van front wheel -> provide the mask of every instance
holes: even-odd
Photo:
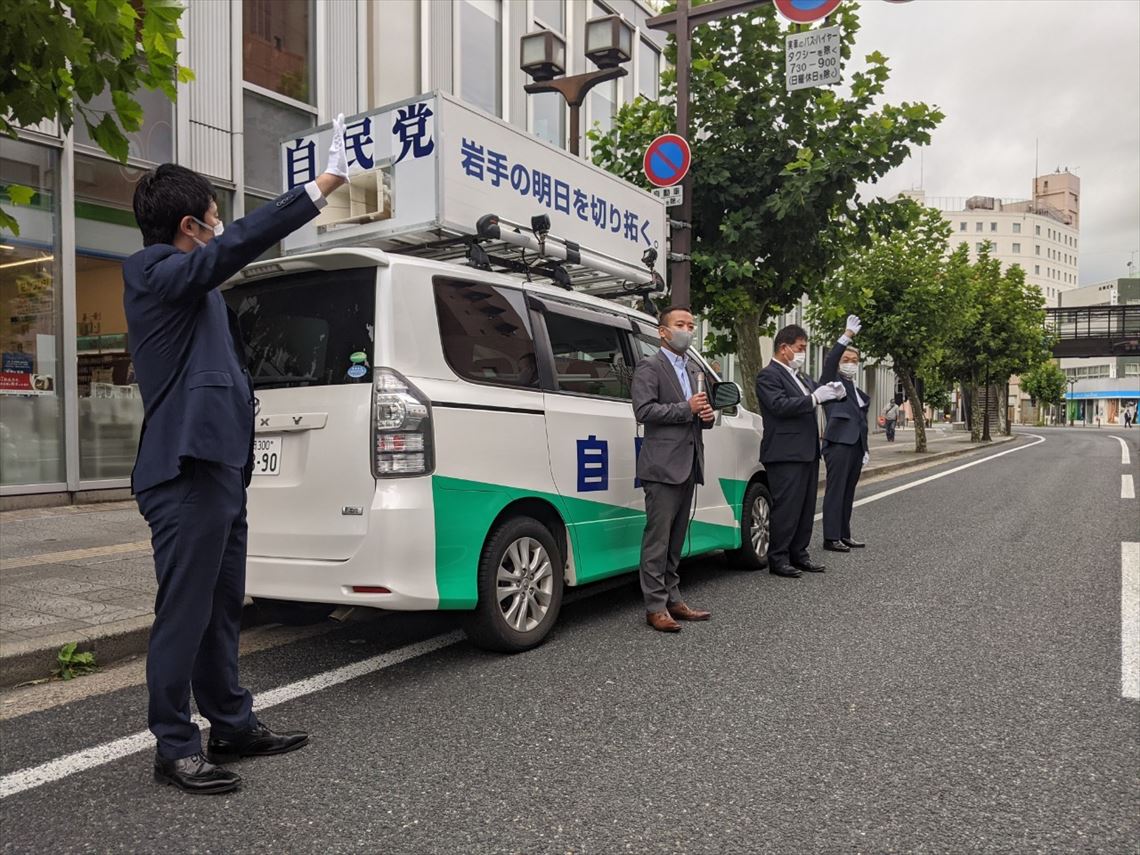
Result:
[[[743,499],[741,522],[742,543],[740,548],[729,552],[729,558],[734,564],[746,570],[760,570],[768,566],[768,551],[770,543],[770,520],[772,501],[769,490],[763,483],[753,482],[747,489]]]
[[[535,647],[543,641],[558,618],[563,594],[563,560],[552,533],[541,523],[531,517],[516,517],[505,521],[493,530],[484,547],[478,570],[478,605],[465,626],[468,637],[479,647],[499,652],[520,652]]]

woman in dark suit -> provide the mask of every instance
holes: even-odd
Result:
[[[825,362],[821,384],[840,379],[847,393],[845,398],[824,404],[827,422],[822,445],[822,454],[826,462],[826,488],[823,506],[824,550],[846,553],[853,548],[863,548],[866,544],[852,538],[851,521],[855,489],[863,467],[869,460],[868,431],[869,396],[856,385],[860,355],[857,349],[849,345],[836,360],[830,358]]]

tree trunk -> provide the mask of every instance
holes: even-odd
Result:
[[[977,383],[977,378],[973,377],[970,384],[971,442],[981,442],[983,423],[983,405],[981,384]]]
[[[1002,436],[1012,436],[1012,419],[1009,412],[1009,400],[1010,384],[1007,379],[1003,387],[1004,395],[1004,404],[1002,411],[1004,414],[1004,419],[1002,423]],[[1015,404],[1015,409],[1020,407],[1020,395],[1019,393],[1018,400]]]
[[[990,430],[990,411],[992,391],[992,387],[988,367],[986,370],[984,385],[984,404],[982,428],[982,442],[992,442],[992,438]]]
[[[896,373],[903,385],[909,402],[910,400],[915,432],[915,452],[922,453],[927,451],[927,441],[925,429],[924,409],[923,402],[919,399],[913,372],[905,369],[901,370],[896,365]]]
[[[962,415],[966,428],[972,431],[975,422],[974,417],[973,408],[975,396],[973,386],[969,383],[961,383],[962,408],[961,409]]]
[[[743,397],[746,408],[755,413],[760,412],[755,390],[755,377],[763,367],[763,358],[760,345],[759,334],[766,307],[760,309],[741,315],[734,322],[734,329],[737,345],[737,358],[739,362]]]

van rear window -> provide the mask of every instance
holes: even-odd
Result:
[[[333,385],[371,382],[374,338],[376,267],[367,267],[343,270],[304,272],[238,285],[223,293],[229,307],[236,313],[254,385],[258,389]]]

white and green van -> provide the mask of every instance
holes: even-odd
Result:
[[[629,398],[633,366],[659,349],[656,319],[613,301],[468,266],[372,249],[341,247],[259,262],[234,279],[225,293],[247,341],[257,400],[255,472],[249,494],[248,594],[320,617],[340,605],[402,610],[465,610],[471,639],[486,648],[514,652],[540,644],[558,617],[564,590],[636,570],[645,515],[634,467],[640,436]],[[727,550],[739,567],[764,567],[768,539],[769,495],[759,461],[760,418],[737,405],[721,410],[705,439],[705,484],[697,491],[685,554],[692,556]],[[738,401],[740,391],[728,383],[720,393]]]

